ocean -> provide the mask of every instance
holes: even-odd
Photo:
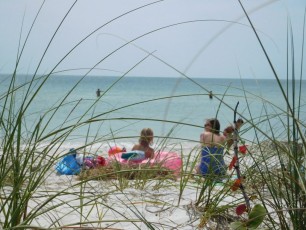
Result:
[[[253,127],[255,123],[263,132],[256,133],[262,138],[273,133],[281,139],[284,132],[282,128],[282,122],[286,122],[286,103],[279,86],[275,80],[251,79],[227,79],[195,78],[191,79],[164,77],[125,77],[87,76],[83,78],[79,76],[55,75],[48,78],[37,76],[32,85],[28,83],[33,75],[21,75],[16,77],[15,88],[19,86],[14,95],[14,111],[17,112],[22,102],[29,102],[41,83],[46,80],[27,108],[23,123],[27,131],[31,132],[41,119],[41,126],[46,125],[45,134],[78,124],[74,131],[68,134],[65,140],[67,147],[80,145],[93,140],[101,143],[105,142],[110,143],[115,142],[128,146],[137,141],[141,128],[148,127],[153,129],[155,137],[155,145],[167,142],[181,143],[188,142],[190,146],[197,145],[206,119],[216,117],[220,120],[222,130],[234,120],[234,108],[239,101],[237,118],[242,117],[245,121],[245,125],[241,128],[240,135],[242,139],[251,142],[257,137]],[[3,106],[11,80],[10,76],[1,75],[0,93],[1,97],[0,105]],[[296,81],[294,85],[296,89],[294,94],[297,99],[301,85],[302,93],[306,91],[305,81],[301,83]],[[300,120],[305,122],[305,96],[301,95]],[[292,83],[290,80],[288,89],[290,101],[292,101]],[[101,92],[100,97],[95,94],[99,88]],[[286,92],[286,83],[285,79],[282,83]],[[211,90],[213,98],[208,98]],[[46,141],[51,141],[47,137]]]

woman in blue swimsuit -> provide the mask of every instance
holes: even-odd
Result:
[[[220,124],[217,119],[213,118],[214,119],[208,119],[205,123],[204,128],[204,132],[200,136],[200,141],[202,146],[201,153],[201,159],[200,164],[198,168],[198,172],[204,176],[212,175],[215,176],[221,176],[226,174],[226,168],[223,157],[224,150],[224,146],[226,142],[226,138],[220,132]]]

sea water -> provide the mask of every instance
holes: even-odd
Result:
[[[283,93],[276,80],[248,79],[173,78],[169,77],[138,77],[76,76],[58,75],[46,77],[37,76],[31,83],[33,75],[21,75],[16,77],[14,84],[14,111],[16,115],[21,105],[26,109],[23,124],[30,133],[38,123],[41,127],[40,132],[45,127],[43,136],[61,130],[57,135],[62,134],[67,135],[65,142],[70,146],[78,145],[95,140],[100,143],[113,141],[120,143],[137,142],[139,134],[142,128],[149,127],[153,129],[155,137],[154,143],[161,143],[166,140],[178,143],[189,142],[190,146],[198,144],[200,134],[206,119],[217,117],[221,124],[221,130],[234,122],[234,110],[238,102],[236,119],[241,117],[246,122],[240,131],[241,138],[248,141],[252,141],[259,136],[272,135],[282,138],[283,131],[282,126],[286,119],[287,110],[286,101],[283,94],[288,92],[289,102],[293,104],[292,87],[296,87],[295,93],[296,107],[300,98],[300,120],[305,123],[305,96],[299,97],[300,85],[302,94],[306,89],[305,82],[289,81],[288,88],[285,80],[281,81],[283,88]],[[1,75],[0,96],[3,107],[12,77]],[[65,133],[68,127],[74,127],[72,132]],[[95,93],[99,88],[101,92],[99,96]],[[213,96],[211,100],[209,96],[210,90]],[[255,124],[260,130],[254,129]]]

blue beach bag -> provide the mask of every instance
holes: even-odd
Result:
[[[81,165],[79,165],[76,159],[76,152],[74,149],[70,149],[70,151],[69,151],[71,154],[65,156],[57,163],[55,168],[60,175],[75,175],[80,173],[81,169]]]

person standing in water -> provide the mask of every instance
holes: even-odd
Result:
[[[209,98],[212,99],[213,98],[213,94],[211,90],[209,93]]]
[[[101,90],[98,88],[96,92],[97,97],[100,97],[101,93]]]

